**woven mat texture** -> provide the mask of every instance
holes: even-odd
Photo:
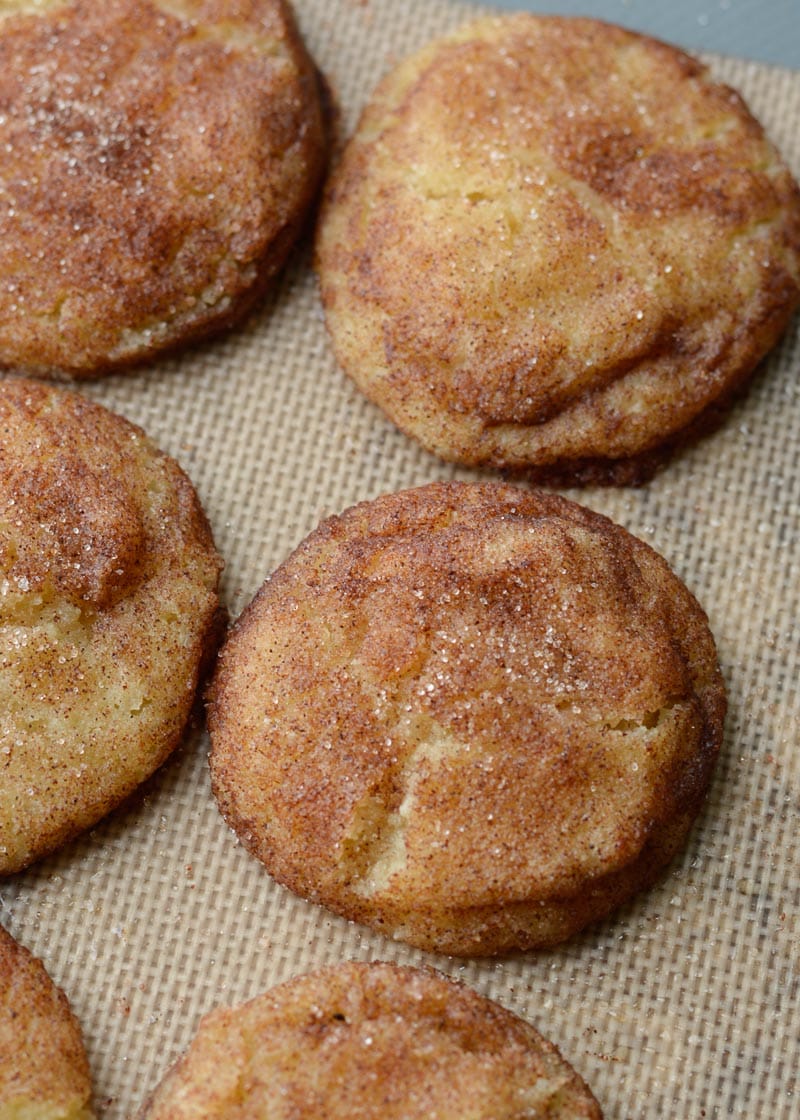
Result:
[[[800,1117],[798,974],[800,922],[800,791],[798,621],[800,610],[800,333],[797,323],[718,432],[674,462],[646,488],[570,493],[625,525],[664,555],[705,606],[717,641],[731,700],[725,743],[708,802],[685,851],[660,884],[605,922],[556,950],[494,961],[458,960],[413,951],[346,922],[276,886],[224,825],[210,795],[205,734],[198,731],[130,804],[54,857],[0,884],[0,921],[38,956],[68,994],[85,1032],[100,1117],[129,1117],[191,1038],[200,1015],[215,1005],[238,1002],[308,969],[346,959],[383,959],[437,966],[529,1019],[557,1044],[595,1090],[608,1119]],[[235,617],[268,574],[322,517],[385,491],[466,474],[434,459],[393,428],[336,369],[328,343],[306,243],[246,329],[192,353],[80,389],[143,426],[191,474],[227,563],[222,592]],[[433,0],[296,0],[301,28],[340,105],[347,133],[378,78],[402,55],[475,13],[476,8]],[[714,73],[740,90],[800,176],[800,74],[735,59],[712,57]]]

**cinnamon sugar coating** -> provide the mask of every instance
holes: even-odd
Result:
[[[0,147],[4,152],[0,195],[0,366],[25,374],[87,378],[138,362],[233,325],[251,308],[288,255],[316,193],[324,165],[325,141],[317,74],[303,46],[288,5],[281,0],[13,0],[0,10]]]
[[[53,983],[42,964],[0,926],[0,1120],[91,1120],[91,1079],[81,1032],[64,993]]]
[[[464,1120],[511,1120],[522,1116],[535,1120],[601,1120],[600,1108],[585,1084],[550,1042],[520,1018],[433,970],[350,962],[289,981],[236,1008],[215,1010],[204,1018],[187,1053],[168,1074],[140,1115],[140,1120],[187,1120],[191,1117],[247,1117],[251,1120],[302,1120],[306,1117],[355,1120]]]
[[[263,586],[234,628],[223,649],[210,693],[211,775],[220,810],[246,846],[279,882],[341,914],[424,949],[460,954],[489,954],[554,944],[608,913],[653,880],[681,847],[706,793],[722,734],[726,695],[704,611],[660,556],[617,524],[559,496],[497,484],[436,483],[358,505],[318,527]]]
[[[784,330],[800,299],[800,189],[737,93],[712,81],[703,66],[675,48],[616,27],[588,20],[518,14],[478,20],[411,56],[386,77],[375,92],[328,186],[317,238],[317,265],[330,333],[341,367],[396,424],[444,459],[521,470],[545,482],[643,482],[678,444],[707,430]]]
[[[134,425],[78,395],[33,381],[12,378],[0,381],[0,875],[17,871],[92,825],[124,799],[162,763],[179,742],[189,719],[200,675],[220,635],[217,587],[221,564],[196,493],[183,471]]]

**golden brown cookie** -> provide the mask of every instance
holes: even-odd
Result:
[[[91,1120],[91,1079],[81,1032],[64,993],[53,983],[42,964],[0,927],[0,1120]]]
[[[523,1116],[532,1120],[600,1120],[602,1112],[588,1088],[555,1048],[525,1021],[434,970],[350,962],[289,981],[239,1007],[214,1011],[203,1019],[189,1050],[166,1077],[140,1115],[141,1120],[181,1120],[246,1116],[252,1120],[303,1120],[310,1118],[361,1120],[464,1120],[515,1120]]]
[[[148,777],[179,743],[190,715],[199,679],[219,634],[218,582],[221,564],[195,490],[176,462],[158,450],[139,428],[76,394],[24,379],[0,380],[0,874],[15,872],[97,822]]]
[[[480,19],[409,57],[379,84],[330,182],[318,230],[317,261],[329,329],[340,365],[396,424],[444,459],[528,471],[541,480],[629,482],[644,480],[677,444],[704,431],[780,336],[800,298],[800,190],[746,107],[731,89],[713,82],[702,65],[670,46],[598,21],[521,14]]]
[[[325,138],[317,77],[285,0],[7,0],[0,12],[0,146],[4,153],[0,190],[0,365],[20,373],[88,378],[141,361],[232,325],[248,311],[285,260],[316,193],[324,163]]]
[[[721,739],[726,696],[704,611],[659,555],[612,521],[563,498],[498,484],[436,483],[366,502],[322,523],[277,570],[242,614],[223,648],[210,694],[211,774],[221,811],[246,846],[279,882],[351,919],[423,948],[458,954],[489,954],[556,943],[610,911],[651,882],[680,848],[704,797]]]

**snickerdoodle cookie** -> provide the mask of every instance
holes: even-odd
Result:
[[[64,994],[52,981],[42,964],[0,926],[0,1120],[91,1120],[91,1079],[81,1031]]]
[[[284,262],[315,195],[324,166],[325,136],[317,76],[285,0],[8,0],[0,6],[0,147],[4,151],[0,192],[0,365],[19,373],[87,378],[142,360],[227,327],[243,317]]]
[[[223,649],[210,693],[211,769],[215,793],[225,819],[279,882],[349,918],[426,949],[462,954],[488,954],[555,943],[609,912],[651,881],[680,848],[704,797],[721,741],[725,696],[714,643],[703,610],[659,555],[620,526],[560,496],[498,484],[435,483],[362,503],[322,523],[264,584],[235,626]]]
[[[433,970],[351,962],[297,978],[235,1008],[215,1010],[202,1020],[189,1050],[164,1079],[141,1114],[141,1120],[184,1120],[201,1115],[209,1119],[244,1115],[254,1120],[302,1120],[312,1118],[359,1120],[464,1120],[509,1120],[521,1117],[560,1120],[601,1120],[600,1107],[583,1081],[555,1048],[524,1020]]]
[[[712,80],[703,65],[669,45],[593,20],[518,14],[480,19],[409,57],[379,84],[332,178],[319,225],[317,263],[331,337],[341,366],[396,424],[445,459],[528,471],[541,480],[642,482],[678,444],[706,430],[784,330],[800,297],[800,190],[739,95]]]
[[[117,805],[163,762],[184,734],[200,677],[220,633],[217,588],[221,564],[195,490],[176,462],[158,450],[140,429],[79,395],[26,379],[0,380],[0,874],[15,872],[95,823]]]

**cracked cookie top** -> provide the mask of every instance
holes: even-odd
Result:
[[[42,964],[0,926],[0,1120],[91,1120],[91,1079],[81,1032],[64,993],[54,984]]]
[[[24,379],[0,380],[0,875],[17,871],[99,820],[156,769],[178,743],[190,713],[203,664],[219,635],[217,588],[221,563],[196,493],[177,463],[156,448],[143,432],[120,417],[74,393]]]
[[[720,743],[725,699],[715,649],[704,612],[656,552],[607,519],[561,497],[498,484],[437,483],[363,503],[321,524],[264,585],[237,623],[224,648],[210,695],[211,769],[215,793],[224,816],[279,882],[340,912],[414,944],[454,953],[486,953],[559,941],[649,883],[679,847],[702,801]]]
[[[596,21],[526,14],[482,18],[423,48],[394,69],[377,88],[327,187],[318,233],[317,263],[330,333],[341,367],[398,426],[445,459],[532,471],[542,480],[626,482],[646,479],[676,442],[702,432],[783,331],[800,299],[800,190],[737,93],[713,81],[701,64],[666,44]]]
[[[314,196],[322,173],[325,142],[317,78],[284,0],[14,0],[0,9],[0,147],[4,152],[0,183],[0,365],[25,374],[93,377],[222,329],[243,316],[284,261]]]
[[[159,1086],[138,1120],[187,1120],[195,1116],[281,1120],[311,1118],[370,1120],[514,1120],[523,1116],[531,1120],[600,1120],[600,1108],[588,1088],[559,1052],[530,1025],[493,1002],[434,971],[377,963],[349,962],[297,978],[235,1008],[217,1010],[203,1018],[191,1046]]]

